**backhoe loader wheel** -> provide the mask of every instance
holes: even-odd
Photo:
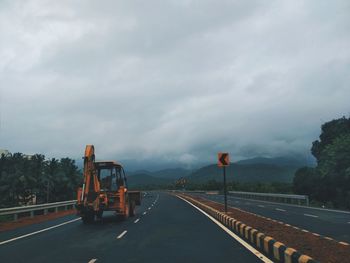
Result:
[[[98,211],[96,215],[98,219],[101,219],[103,214],[103,210],[99,210],[101,211]]]
[[[94,220],[94,214],[92,213],[86,213],[86,214],[82,216],[82,220],[84,224],[88,224],[93,222]]]
[[[133,200],[130,204],[129,209],[129,213],[130,217],[134,217],[136,213],[135,209],[136,207],[136,206],[134,201]]]

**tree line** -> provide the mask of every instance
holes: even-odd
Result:
[[[293,183],[293,188],[296,194],[308,194],[313,201],[329,207],[350,209],[350,118],[343,117],[324,123],[321,128],[320,138],[312,143],[311,152],[318,162],[316,168],[307,167],[303,167],[296,171]]]
[[[37,204],[41,203],[61,201],[76,199],[76,189],[81,184],[82,178],[81,172],[76,165],[74,160],[67,158],[55,159],[57,158],[46,159],[44,155],[38,154],[27,156],[21,153],[6,155],[2,154],[0,160],[0,207],[8,207],[27,204],[35,199]]]

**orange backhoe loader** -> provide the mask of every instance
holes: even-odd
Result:
[[[135,215],[135,206],[141,204],[141,192],[137,191],[129,191],[127,185],[127,179],[123,168],[121,164],[111,161],[95,162],[94,145],[87,145],[85,150],[84,161],[84,168],[83,173],[84,179],[82,187],[78,188],[77,195],[77,203],[76,205],[77,213],[82,219],[83,223],[88,223],[92,222],[97,218],[101,218],[104,211],[115,211],[116,214],[124,218]]]

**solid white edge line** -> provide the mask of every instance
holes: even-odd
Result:
[[[92,259],[87,263],[93,263],[97,261],[97,259]]]
[[[305,216],[317,218],[319,217],[317,215],[307,214],[302,214]]]
[[[217,220],[198,207],[187,200],[179,196],[176,196],[186,202],[195,208],[206,216],[221,228],[228,234],[232,237],[247,249],[257,257],[261,260],[266,263],[273,263],[273,261],[272,261],[260,252],[253,247],[231,231],[221,223]]]
[[[0,246],[1,245],[20,239],[37,234],[43,232],[59,227],[79,220],[82,218],[78,218],[53,226],[40,230],[30,233],[17,237],[4,241],[0,242]]]
[[[123,231],[117,238],[117,239],[121,239],[127,232],[127,230]]]
[[[139,218],[135,220],[134,223],[138,223],[140,219]]]

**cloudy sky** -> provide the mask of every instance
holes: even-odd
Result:
[[[229,151],[234,160],[259,156],[277,156],[293,153],[308,154],[312,141],[318,138],[321,123],[350,114],[350,1],[211,1],[207,0],[109,1],[36,1],[0,0],[0,148],[8,149],[12,152],[41,153],[49,157],[81,157],[86,144],[94,144],[98,158],[152,160],[181,163],[185,165],[201,162],[215,162],[216,151]]]

